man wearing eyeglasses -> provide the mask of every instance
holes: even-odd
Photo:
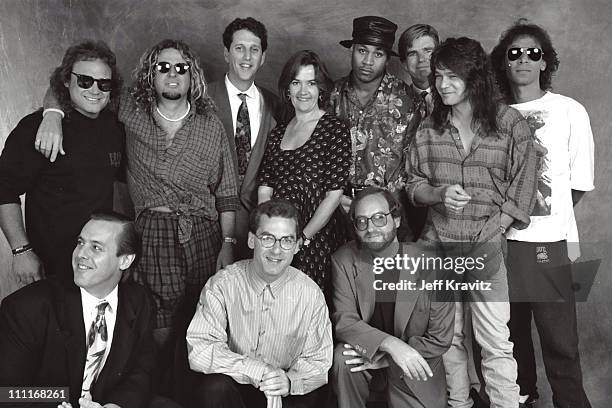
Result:
[[[332,256],[333,301],[335,310],[332,317],[338,342],[334,352],[333,385],[337,395],[339,408],[352,408],[365,407],[369,392],[369,384],[375,376],[386,381],[387,402],[389,407],[446,407],[446,382],[442,356],[450,347],[453,334],[454,308],[452,297],[443,292],[434,295],[432,291],[419,289],[427,282],[432,282],[436,272],[426,270],[412,270],[396,264],[381,271],[376,269],[376,265],[389,265],[389,259],[432,256],[414,244],[398,242],[397,231],[400,221],[400,204],[389,191],[375,187],[368,187],[357,194],[351,205],[349,214],[354,224],[357,240],[348,243]],[[404,284],[405,289],[381,289],[399,287],[398,283]]]
[[[190,365],[193,370],[204,373],[201,377],[197,389],[197,406],[206,408],[278,407],[281,401],[283,407],[315,407],[317,400],[317,389],[327,382],[327,373],[332,363],[332,347],[331,326],[323,293],[310,278],[290,265],[294,255],[299,250],[301,231],[298,214],[294,206],[285,200],[273,199],[259,205],[250,215],[248,243],[254,254],[253,258],[236,262],[215,274],[207,283],[202,291],[197,309],[187,332]]]
[[[520,20],[501,36],[499,44],[492,51],[492,60],[500,88],[509,103],[523,114],[532,128],[539,157],[536,206],[531,214],[529,226],[521,231],[510,227],[506,235],[508,242],[508,277],[511,294],[510,335],[514,345],[513,353],[518,365],[518,382],[520,389],[522,406],[533,407],[538,399],[535,357],[531,332],[531,319],[535,320],[542,348],[542,354],[553,396],[553,402],[556,407],[591,407],[583,386],[579,353],[575,299],[571,290],[566,292],[564,301],[553,301],[525,296],[526,289],[534,285],[536,275],[555,265],[564,272],[556,272],[557,276],[564,275],[571,284],[570,265],[579,255],[577,226],[574,214],[574,207],[586,191],[594,190],[594,143],[588,115],[584,107],[574,99],[551,92],[551,79],[560,64],[548,33],[539,26]]]
[[[66,51],[61,64],[51,75],[50,84],[67,118],[62,123],[66,146],[70,153],[51,164],[33,148],[37,129],[42,119],[42,112],[38,111],[23,118],[7,139],[0,161],[0,227],[12,248],[14,273],[24,285],[45,276],[54,276],[66,283],[72,282],[71,255],[79,232],[94,210],[113,210],[113,182],[122,178],[124,131],[115,114],[105,109],[111,97],[118,96],[120,81],[115,56],[104,42],[88,41],[72,46]],[[26,193],[25,229],[22,216],[20,195]]]

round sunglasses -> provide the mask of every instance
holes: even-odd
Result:
[[[173,67],[177,74],[182,75],[183,75],[189,70],[190,66],[186,63],[182,63],[182,62],[172,65],[171,63],[163,61],[161,61],[156,64],[155,65],[155,69],[159,72],[163,74],[164,74],[169,72],[171,67]]]
[[[80,88],[85,89],[89,89],[93,86],[94,82],[96,82],[100,91],[105,92],[110,92],[112,89],[112,80],[107,78],[100,78],[96,79],[88,75],[80,74],[74,72],[70,72],[77,77],[77,84]]]
[[[507,50],[507,57],[509,61],[516,61],[523,55],[524,51],[530,59],[535,62],[539,61],[542,57],[543,53],[539,48],[534,47],[522,48],[514,47]]]

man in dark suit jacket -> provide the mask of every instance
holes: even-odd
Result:
[[[236,241],[236,260],[247,258],[251,255],[247,245],[248,223],[248,214],[258,205],[256,180],[266,145],[269,132],[276,124],[275,116],[277,111],[278,99],[273,93],[254,84],[255,75],[264,62],[267,48],[267,32],[263,23],[249,17],[244,19],[237,18],[227,26],[223,34],[224,56],[228,66],[228,71],[224,79],[209,84],[207,92],[217,105],[218,115],[224,126],[233,154],[233,159],[239,170],[235,135],[238,113],[242,102],[238,94],[246,94],[245,101],[248,108],[250,123],[250,141],[251,145],[246,172],[240,175],[240,192],[241,208],[236,215],[235,237]]]
[[[5,298],[0,307],[0,386],[68,386],[70,399],[61,406],[89,408],[110,407],[133,408],[149,406],[151,398],[150,373],[155,363],[155,350],[152,336],[155,314],[155,305],[151,295],[144,287],[134,283],[119,283],[125,270],[131,266],[140,251],[140,239],[131,220],[114,213],[98,213],[93,215],[81,231],[72,258],[75,286],[50,279],[35,282]],[[106,304],[104,329],[108,334],[101,366],[90,388],[84,385],[84,373],[88,350],[87,333],[92,334],[88,322],[96,321],[97,303]],[[82,399],[84,388],[89,390],[89,395]],[[43,406],[58,406],[57,402]],[[87,310],[94,301],[92,310]]]
[[[352,408],[365,407],[369,392],[368,387],[373,375],[386,382],[388,407],[413,407],[446,408],[446,383],[442,355],[451,346],[454,318],[454,303],[450,295],[421,289],[424,282],[433,282],[435,273],[427,270],[414,270],[397,264],[396,257],[421,258],[427,254],[415,244],[399,243],[396,237],[401,215],[398,201],[388,191],[375,187],[369,187],[357,194],[351,205],[349,214],[354,224],[358,241],[351,241],[332,255],[333,300],[335,311],[332,316],[337,340],[342,342],[335,347],[333,367],[333,385],[338,397],[339,408]]]

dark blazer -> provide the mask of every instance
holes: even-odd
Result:
[[[236,212],[235,227],[236,236],[238,243],[236,250],[237,260],[250,257],[250,251],[247,246],[248,224],[249,213],[257,206],[257,178],[262,160],[266,147],[269,133],[275,126],[279,103],[278,98],[270,91],[258,86],[259,91],[263,98],[262,116],[256,141],[252,149],[244,180],[240,186],[239,196],[241,203],[241,209]],[[237,157],[235,144],[233,119],[224,76],[224,79],[208,84],[207,92],[217,106],[217,113],[225,129],[232,154],[233,161],[237,167]]]
[[[70,400],[73,407],[78,407],[86,355],[86,343],[80,291],[76,286],[68,287],[50,279],[33,283],[5,298],[0,306],[0,386],[69,386]],[[150,373],[155,364],[155,348],[152,336],[155,314],[155,305],[152,297],[143,286],[132,283],[119,284],[117,313],[111,351],[92,389],[92,400],[101,404],[114,403],[122,407],[138,408],[147,406],[151,397]],[[57,407],[56,403],[45,406]]]
[[[243,206],[248,212],[257,206],[257,185],[256,181],[260,166],[267,143],[268,135],[276,124],[276,113],[278,109],[278,98],[271,92],[262,87],[256,86],[263,98],[263,102],[262,116],[256,142],[252,149],[250,158],[245,177],[240,189],[240,199]],[[234,135],[233,120],[227,90],[224,79],[208,84],[208,93],[215,103],[218,109],[217,113],[222,122],[225,129],[233,156],[234,161],[237,167],[237,159]]]
[[[403,378],[401,369],[390,359],[388,380],[398,385],[395,389],[407,386],[426,407],[446,407],[446,390],[445,371],[441,356],[449,349],[452,340],[454,324],[454,302],[451,294],[444,294],[436,299],[431,291],[414,290],[402,290],[397,292],[394,320],[394,336],[404,341],[422,355],[427,361],[434,374],[428,381],[420,381]],[[371,256],[361,249],[355,241],[351,241],[342,247],[332,255],[332,273],[333,303],[335,311],[332,315],[337,341],[352,344],[355,350],[368,359],[372,359],[388,334],[367,324],[374,313],[375,299],[374,282],[377,275],[374,274]],[[421,279],[432,281],[436,274],[429,271],[419,271],[412,275],[409,270],[400,270],[399,280],[415,281],[419,288]],[[413,243],[400,243],[399,254],[413,257],[434,256]]]

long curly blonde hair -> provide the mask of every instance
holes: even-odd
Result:
[[[143,54],[140,59],[139,66],[132,72],[135,79],[134,85],[130,90],[131,95],[135,98],[137,106],[150,114],[157,101],[157,95],[154,84],[154,78],[156,74],[155,66],[159,55],[163,50],[171,48],[176,49],[190,66],[191,85],[187,97],[191,104],[195,106],[197,114],[205,114],[215,110],[214,104],[210,98],[206,93],[206,82],[204,74],[197,57],[190,49],[187,44],[180,40],[166,39],[161,41]]]

